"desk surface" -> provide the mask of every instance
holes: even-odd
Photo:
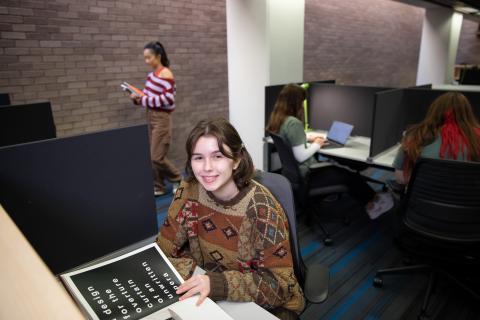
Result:
[[[325,149],[321,148],[319,151],[320,154],[328,156],[328,155],[341,158],[363,162],[367,162],[369,157],[370,147],[370,138],[366,137],[358,136],[350,137],[344,147],[336,148],[329,148]]]
[[[376,165],[386,167],[393,168],[393,162],[400,147],[400,144],[397,144],[381,153],[371,159],[371,162]]]
[[[357,161],[362,162],[376,166],[383,167],[390,170],[393,168],[393,161],[398,149],[398,145],[388,149],[380,154],[372,158],[369,157],[371,139],[369,137],[357,136],[351,136],[344,147],[325,149],[321,149],[318,151],[321,155],[334,157]],[[315,130],[314,133],[325,135],[326,131]],[[265,141],[269,143],[273,143],[272,137],[266,137]]]

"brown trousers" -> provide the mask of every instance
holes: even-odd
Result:
[[[172,122],[170,113],[161,111],[153,110],[147,108],[147,119],[149,131],[150,145],[150,149],[152,164],[155,190],[156,189],[160,191],[165,191],[165,186],[164,179],[167,179],[172,182],[179,182],[182,178],[180,172],[166,156],[170,145],[172,133]]]

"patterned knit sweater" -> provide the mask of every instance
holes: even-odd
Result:
[[[175,98],[176,90],[175,83],[174,79],[169,79],[161,77],[160,74],[163,69],[163,67],[153,72],[149,73],[143,92],[146,95],[142,97],[141,102],[142,105],[149,108],[159,110],[170,112],[175,109]]]
[[[259,183],[253,181],[232,199],[226,202],[217,199],[196,182],[182,182],[169,209],[168,215],[160,231],[157,241],[162,250],[167,254],[184,279],[190,277],[196,265],[206,270],[210,278],[211,291],[209,296],[214,300],[225,300],[241,302],[253,301],[267,309],[282,307],[299,313],[304,309],[305,303],[302,291],[294,274],[289,238],[288,222],[282,208],[270,192]]]

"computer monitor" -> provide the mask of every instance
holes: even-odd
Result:
[[[47,140],[0,148],[0,203],[55,275],[77,266],[157,234],[158,228],[157,224],[147,127],[142,125],[69,137]]]

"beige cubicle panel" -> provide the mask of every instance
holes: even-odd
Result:
[[[51,320],[60,319],[67,319],[72,320],[84,318],[71,298],[55,277],[50,271],[5,211],[0,204],[0,282],[2,286],[0,293],[0,319],[13,319],[17,320],[28,319],[47,319]]]

